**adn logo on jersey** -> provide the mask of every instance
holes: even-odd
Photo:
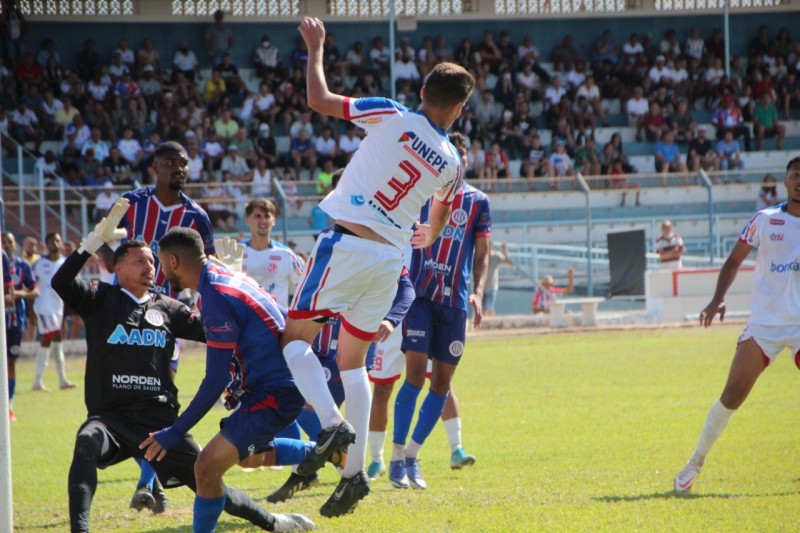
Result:
[[[166,331],[147,329],[132,329],[128,333],[123,326],[119,323],[107,340],[107,344],[116,344],[164,347],[166,346]]]
[[[459,227],[458,228],[447,224],[443,230],[441,237],[447,239],[453,239],[457,241],[462,241],[465,236],[465,228]]]

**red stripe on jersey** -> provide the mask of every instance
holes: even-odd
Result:
[[[180,227],[182,219],[185,211],[185,207],[181,206],[173,211],[169,218],[167,225],[167,231],[174,227]]]
[[[127,226],[128,239],[132,241],[135,237],[134,233],[135,217],[135,213],[138,208],[138,203],[134,208],[127,211],[127,217],[128,221]]]
[[[272,395],[269,395],[267,398],[247,409],[247,412],[253,412],[265,409],[269,409],[280,410],[280,404],[276,398]]]
[[[343,102],[343,115],[346,120],[351,120],[351,116],[349,111],[351,98],[349,97],[344,97]]]
[[[301,293],[312,269],[314,261],[314,257],[312,255],[306,265],[305,275],[297,286],[295,290],[296,295]]]
[[[370,375],[368,377],[370,382],[380,385],[390,385],[396,382],[400,378],[400,374],[392,377],[386,378],[376,378]]]
[[[142,234],[143,238],[146,243],[152,243],[153,241],[160,214],[160,210],[153,196],[148,201],[146,209],[144,228]]]
[[[247,305],[250,309],[254,311],[275,337],[276,339],[280,339],[283,329],[271,314],[254,298],[249,294],[243,290],[216,282],[211,282],[212,285],[218,292],[229,295],[239,300]]]
[[[207,340],[206,344],[208,347],[226,350],[229,349],[235,349],[237,344],[234,342],[223,342],[211,340]]]
[[[370,342],[374,340],[377,331],[373,332],[369,332],[362,330],[351,324],[342,316],[341,321],[342,327],[350,334],[358,339]]]
[[[319,309],[315,310],[288,310],[288,317],[291,319],[296,319],[301,320],[318,318],[323,317],[334,317],[338,315],[338,313],[325,309]]]

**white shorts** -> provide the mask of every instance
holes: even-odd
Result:
[[[403,266],[403,251],[396,247],[333,231],[321,234],[305,267],[302,279],[296,290],[291,307],[288,313],[291,319],[315,319],[340,315],[343,329],[354,336],[364,340],[372,340],[383,318],[390,309],[397,290],[397,281]]]
[[[39,335],[43,336],[61,331],[61,328],[63,320],[63,312],[58,313],[46,314],[45,315],[37,314],[37,323]]]
[[[755,341],[768,361],[765,361],[766,365],[775,360],[779,353],[786,347],[791,350],[796,364],[800,367],[800,360],[797,355],[800,355],[800,326],[768,326],[747,324],[738,340],[737,344],[751,339]]]
[[[400,348],[403,340],[402,327],[398,325],[386,341],[376,343],[375,348],[375,355],[372,367],[369,371],[369,380],[378,384],[389,384],[398,380],[402,374],[406,364],[405,355]],[[428,358],[426,377],[430,378],[432,370],[432,360]]]

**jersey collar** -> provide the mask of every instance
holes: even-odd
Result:
[[[121,292],[125,293],[127,295],[133,300],[139,304],[141,304],[145,303],[150,300],[151,297],[149,293],[146,293],[142,298],[138,298],[125,288],[121,288]]]
[[[441,135],[446,137],[447,136],[447,132],[432,122],[428,116],[423,112],[421,110],[417,110],[412,112],[414,113],[424,117],[435,131]]]

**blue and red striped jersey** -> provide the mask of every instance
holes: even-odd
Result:
[[[127,231],[127,239],[141,240],[149,244],[155,257],[155,270],[154,289],[166,295],[171,295],[172,291],[158,261],[158,242],[172,227],[185,227],[194,229],[199,232],[204,243],[206,255],[215,254],[214,237],[209,217],[205,211],[195,202],[181,192],[181,202],[177,205],[166,207],[161,204],[155,196],[155,187],[145,187],[124,194],[123,197],[129,199],[130,205],[127,216],[122,219],[121,224]]]
[[[201,305],[201,313],[208,347],[233,351],[230,389],[244,388],[250,391],[262,391],[274,388],[294,387],[294,382],[280,348],[280,338],[285,326],[284,316],[275,299],[246,274],[232,272],[209,261],[203,268],[198,288]]]
[[[38,286],[32,271],[31,267],[25,260],[18,256],[14,256],[11,261],[11,274],[15,291],[20,291],[24,289],[31,290]],[[7,327],[10,319],[14,322],[10,326],[25,328],[27,316],[27,303],[25,298],[17,298],[15,309],[7,309]]]
[[[417,297],[423,296],[435,302],[449,307],[466,310],[473,265],[476,238],[489,238],[491,233],[491,211],[488,196],[465,182],[453,201],[450,219],[439,238],[430,248],[413,250],[412,255],[410,273]],[[430,201],[422,209],[419,220],[426,224],[429,220]]]
[[[3,288],[4,290],[13,286],[12,269],[12,265],[5,251],[3,249],[2,254],[2,262],[3,284]]]

